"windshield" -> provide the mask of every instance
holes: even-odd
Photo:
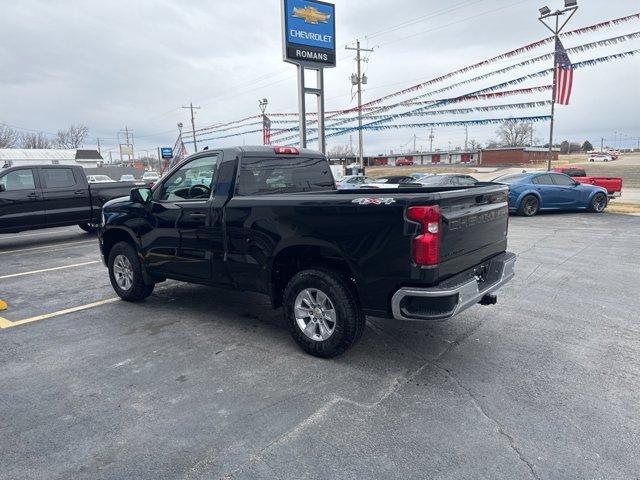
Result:
[[[295,157],[261,158],[246,158],[241,161],[237,191],[238,195],[250,195],[288,192],[289,193],[334,190],[335,186],[332,174],[325,158],[307,158]]]
[[[492,181],[494,182],[506,184],[511,184],[516,183],[528,177],[530,175],[528,174],[511,174],[509,175],[504,175],[496,178]]]

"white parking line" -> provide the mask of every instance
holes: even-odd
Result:
[[[42,232],[36,233],[23,234],[8,236],[0,236],[0,240],[20,238],[31,236],[38,236],[56,234],[60,234],[69,232],[73,232],[75,230],[65,229],[67,230],[62,230]],[[81,231],[77,231],[78,234],[82,233]]]
[[[0,329],[4,329],[35,322],[54,317],[68,314],[100,306],[118,301],[119,297],[111,298],[76,307],[69,308],[50,313],[32,317],[26,319],[14,321],[10,321],[4,318],[0,317]]]
[[[40,273],[48,272],[83,266],[92,264],[101,263],[98,259],[97,261],[92,261],[75,264],[57,267],[50,268],[18,273],[8,275],[0,276],[0,280],[10,278],[12,278],[29,275]]]
[[[49,249],[55,248],[59,250],[63,248],[74,248],[75,246],[79,246],[86,245],[92,243],[97,244],[97,240],[88,240],[90,241],[74,242],[56,244],[43,246],[12,250],[4,251],[0,251],[0,255],[22,252],[34,251],[38,250]]]

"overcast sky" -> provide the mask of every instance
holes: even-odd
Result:
[[[117,132],[127,126],[133,130],[137,152],[173,143],[177,135],[177,121],[189,125],[188,111],[180,108],[192,101],[201,107],[196,116],[197,128],[259,113],[257,100],[267,96],[271,113],[297,111],[295,66],[282,62],[279,0],[128,1],[0,0],[0,123],[52,133],[72,123],[84,123],[90,127],[90,147],[98,136],[105,150],[115,149]],[[325,72],[327,110],[353,107],[349,77],[354,68],[353,55],[343,45],[359,36],[364,46],[376,47],[365,68],[369,81],[363,99],[367,101],[548,36],[537,18],[537,10],[546,0],[371,0],[367,1],[336,0],[338,67]],[[622,133],[628,145],[637,144],[640,133],[640,56],[576,70],[571,106],[557,106],[556,140],[597,141],[603,136],[613,143],[614,132]],[[583,1],[568,30],[639,12],[638,0]],[[365,132],[365,154],[412,149],[414,133],[418,147],[428,148],[427,129],[380,132]],[[565,40],[565,48],[640,30],[640,21],[636,21]],[[464,144],[464,127],[435,128],[434,149]],[[547,108],[437,117],[445,120],[545,115]],[[552,66],[550,61],[456,90],[451,94],[461,94]],[[640,40],[571,55],[572,62],[640,48]],[[548,46],[437,85],[442,86],[548,52]],[[255,134],[207,142],[211,146],[261,143],[261,135]],[[495,126],[471,126],[468,137],[484,143],[495,136]],[[493,103],[511,103],[548,99],[547,93],[510,98]],[[536,138],[548,138],[548,123],[536,124]],[[328,146],[350,143],[348,135],[329,139]],[[549,84],[549,80],[538,79],[523,85]],[[549,0],[549,7],[561,7],[561,0]],[[426,117],[412,121],[434,121]]]

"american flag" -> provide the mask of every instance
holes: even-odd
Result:
[[[555,76],[556,74],[554,97],[556,103],[563,105],[568,105],[572,89],[573,77],[573,67],[565,49],[560,40],[556,37],[555,52]]]

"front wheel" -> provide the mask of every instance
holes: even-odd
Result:
[[[608,200],[606,195],[602,193],[598,193],[594,195],[588,207],[588,211],[595,213],[602,213],[605,209],[608,203]]]
[[[538,213],[540,205],[539,201],[537,197],[533,195],[526,195],[522,200],[518,209],[518,214],[529,217],[536,215]]]
[[[297,273],[289,282],[284,291],[283,306],[285,315],[291,334],[298,345],[306,352],[317,357],[330,358],[341,354],[353,345],[364,332],[365,318],[354,291],[344,276],[331,270],[309,269]]]
[[[113,246],[109,254],[108,263],[109,276],[112,286],[117,294],[122,300],[133,302],[140,301],[148,297],[154,291],[154,284],[148,284],[144,282],[141,263],[135,248],[130,244],[126,242],[120,242]]]

